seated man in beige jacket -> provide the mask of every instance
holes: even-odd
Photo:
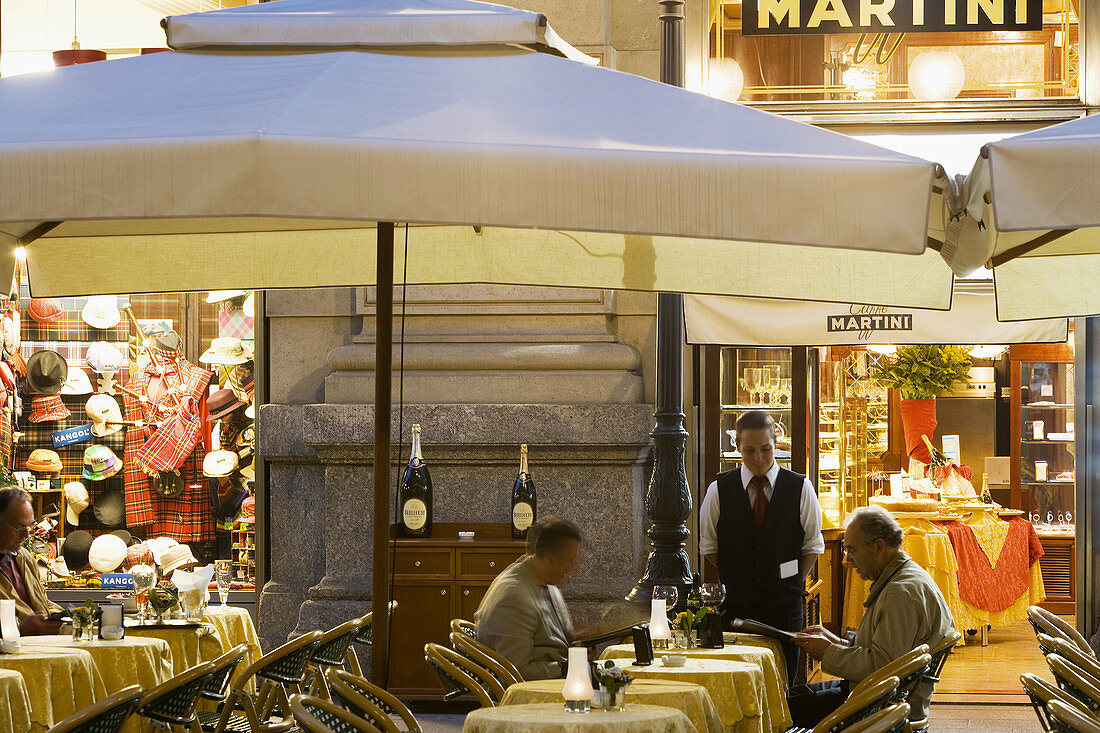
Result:
[[[929,574],[901,550],[903,532],[893,517],[878,505],[858,508],[850,514],[844,536],[843,549],[862,578],[872,581],[861,620],[851,643],[819,626],[807,628],[794,641],[812,657],[821,660],[823,672],[843,680],[807,685],[792,689],[789,704],[794,724],[811,728],[843,702],[847,694],[847,682],[856,683],[923,643],[932,648],[954,632],[954,621],[943,596]],[[927,719],[932,685],[922,681],[910,692],[911,720]]]
[[[558,586],[576,568],[581,546],[581,533],[574,523],[555,517],[548,517],[530,526],[527,554],[502,571],[492,583],[475,614],[478,640],[507,657],[527,680],[561,678],[565,674],[568,648],[575,638],[569,613]]]
[[[29,496],[22,488],[6,487],[0,490],[0,599],[14,600],[21,635],[57,634],[62,622],[48,619],[48,614],[61,608],[47,599],[45,588],[40,580],[36,562],[30,552],[21,546],[35,524],[34,512]]]

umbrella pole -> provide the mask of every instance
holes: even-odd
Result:
[[[373,468],[374,499],[373,512],[372,595],[373,614],[371,680],[384,688],[388,687],[388,668],[390,615],[388,611],[390,600],[389,509],[391,425],[394,224],[390,222],[378,222],[377,230],[376,285],[376,346]]]
[[[693,507],[685,469],[686,431],[684,427],[683,398],[683,302],[681,294],[659,293],[657,308],[657,387],[654,438],[654,467],[645,498],[645,512],[650,524],[647,534],[652,543],[645,573],[626,598],[631,601],[648,601],[654,585],[661,584],[684,586],[691,583],[690,561],[684,549],[689,532],[685,524]],[[661,82],[683,88],[684,72],[683,0],[660,0],[661,46]]]

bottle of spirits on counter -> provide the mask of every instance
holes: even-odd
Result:
[[[526,539],[529,527],[536,520],[537,498],[535,486],[528,468],[528,447],[525,443],[520,448],[520,468],[512,489],[512,539]]]
[[[993,500],[989,489],[988,474],[983,472],[982,479],[982,485],[980,497],[980,502],[987,504],[993,504]]]
[[[415,423],[412,427],[412,445],[411,458],[403,478],[399,493],[400,514],[397,527],[398,535],[402,537],[417,538],[430,537],[432,528],[432,484],[430,474],[422,456],[421,443],[421,426]]]
[[[689,590],[686,596],[686,603],[687,609],[693,613],[697,612],[703,605],[701,589],[701,573],[695,572],[692,578],[692,586]]]

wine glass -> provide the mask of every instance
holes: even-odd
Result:
[[[230,560],[226,559],[222,559],[214,561],[214,566],[218,591],[222,606],[226,606],[228,599],[232,575],[232,565]]]
[[[665,600],[666,611],[671,612],[676,605],[678,600],[678,587],[674,585],[654,585],[652,598],[658,600]]]
[[[764,385],[764,389],[767,395],[766,402],[770,404],[773,401],[778,401],[778,394],[780,383],[780,365],[769,365],[762,368],[764,369],[763,375]]]
[[[131,574],[136,602],[139,610],[139,622],[143,623],[148,619],[149,601],[149,591],[156,583],[156,573],[154,569],[145,565],[136,565],[131,568]]]
[[[758,367],[746,368],[746,373],[748,381],[751,398],[750,405],[756,405],[760,404],[757,395],[761,393],[762,389],[763,375],[762,369]]]
[[[745,377],[741,377],[738,381],[742,391],[748,396],[750,404],[751,402],[751,388],[747,376]]]
[[[718,583],[705,583],[701,585],[701,595],[704,605],[716,610],[719,609],[724,601],[726,593],[724,584]]]

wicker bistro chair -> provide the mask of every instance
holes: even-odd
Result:
[[[1028,619],[1037,634],[1041,632],[1055,638],[1060,637],[1066,638],[1087,654],[1096,658],[1095,654],[1088,642],[1077,629],[1060,617],[1038,606],[1030,606],[1027,610]]]
[[[1100,688],[1100,661],[1083,651],[1075,644],[1064,638],[1049,638],[1053,653],[1058,654],[1084,671],[1094,680],[1096,685]]]
[[[898,677],[892,676],[872,684],[858,693],[852,691],[844,702],[828,716],[811,729],[797,727],[788,729],[787,733],[839,733],[854,724],[887,707],[895,694],[900,681]]]
[[[249,650],[247,644],[241,644],[210,662],[215,668],[198,694],[200,698],[216,702],[218,706],[217,712],[202,710],[196,711],[198,730],[201,730],[203,725],[212,726],[216,725],[222,705],[228,696],[230,681],[233,673]],[[194,730],[196,725],[191,725]]]
[[[307,674],[307,664],[313,649],[321,642],[322,631],[314,631],[298,637],[258,659],[243,670],[231,687],[229,694],[216,721],[202,721],[202,730],[217,733],[282,733],[295,727],[290,711],[288,690],[292,693],[300,693]],[[258,692],[254,696],[247,691],[247,685],[255,679]]]
[[[1052,724],[1049,717],[1048,704],[1056,700],[1070,706],[1077,708],[1086,714],[1090,714],[1088,708],[1075,698],[1052,683],[1033,674],[1025,673],[1020,676],[1021,683],[1032,704],[1043,731],[1052,731]]]
[[[137,715],[165,725],[170,731],[185,731],[190,729],[197,719],[196,710],[199,697],[209,678],[216,668],[212,661],[196,666],[172,678],[144,694],[136,710]]]
[[[373,611],[361,617],[363,624],[357,633],[352,639],[352,643],[348,646],[345,656],[345,663],[348,669],[358,676],[365,676],[355,648],[358,644],[366,648],[372,645],[372,633]],[[396,600],[391,600],[389,604],[389,610],[391,617],[398,604]]]
[[[522,675],[512,662],[496,651],[462,633],[452,631],[449,636],[451,644],[455,651],[488,670],[501,684],[505,688],[513,684],[525,681]]]
[[[290,699],[290,707],[295,721],[308,733],[384,733],[379,729],[367,720],[337,705],[331,701],[306,695],[295,694]]]
[[[931,661],[928,669],[922,679],[934,685],[939,682],[942,671],[948,657],[954,648],[962,639],[962,634],[956,631],[944,639],[930,650]],[[929,729],[928,717],[909,722],[913,733],[927,733]]]
[[[1036,632],[1036,639],[1040,650],[1044,657],[1049,654],[1056,653],[1055,644],[1055,637],[1043,632]],[[1069,642],[1065,637],[1057,637],[1064,642]],[[1075,647],[1075,644],[1070,644]]]
[[[334,701],[353,712],[359,712],[360,700],[365,699],[388,716],[396,715],[400,718],[408,733],[422,733],[421,725],[406,705],[395,696],[365,679],[344,670],[329,668],[326,673]],[[394,729],[399,730],[395,723]]]
[[[931,656],[928,652],[928,646],[922,644],[904,655],[882,667],[857,684],[852,690],[853,695],[876,684],[881,680],[894,676],[899,677],[899,683],[894,700],[898,702],[907,702],[911,690],[923,679],[931,664]]]
[[[1047,663],[1059,687],[1087,707],[1092,714],[1100,713],[1100,685],[1097,680],[1079,667],[1058,654],[1051,654],[1046,657]]]
[[[136,709],[144,692],[140,685],[134,685],[123,689],[72,715],[49,729],[48,733],[116,733]]]
[[[473,663],[465,657],[447,648],[435,643],[427,643],[425,647],[425,658],[428,663],[437,673],[446,691],[442,699],[447,701],[467,693],[473,694],[482,707],[495,707],[504,695],[504,690],[500,683],[488,671]]]
[[[477,639],[477,625],[470,621],[459,618],[451,619],[450,625],[451,631],[461,633],[472,639]]]
[[[324,699],[331,699],[323,671],[328,668],[342,667],[353,639],[367,622],[364,618],[356,618],[339,625],[324,633],[319,643],[313,650],[309,657],[307,683],[308,694],[318,696]]]
[[[843,733],[905,733],[909,728],[908,720],[910,712],[910,706],[906,703],[896,703],[844,729]]]
[[[1095,716],[1083,712],[1078,708],[1069,706],[1058,700],[1049,702],[1048,709],[1053,731],[1060,733],[1100,733],[1100,723]]]

